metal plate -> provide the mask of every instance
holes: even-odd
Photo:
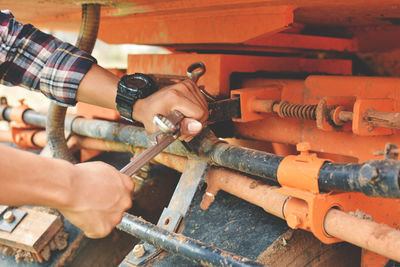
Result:
[[[6,211],[9,206],[4,205],[0,205],[0,215],[1,215]]]
[[[4,217],[1,217],[0,222],[0,230],[10,232],[12,232],[15,228],[21,221],[25,216],[27,213],[27,212],[22,210],[16,209],[10,209],[8,210],[12,210],[13,213],[15,218],[11,223],[6,222],[3,218]]]
[[[181,177],[167,208],[166,207],[161,215],[157,225],[171,231],[175,231],[179,225],[181,219],[185,217],[191,204],[196,192],[200,188],[204,181],[205,175],[208,169],[209,165],[207,162],[201,160],[197,159],[189,159],[189,160]],[[147,252],[143,257],[136,258],[132,250],[120,265],[121,266],[146,266],[147,262],[157,256],[161,251],[146,243],[143,243]],[[166,219],[169,222],[166,224]]]

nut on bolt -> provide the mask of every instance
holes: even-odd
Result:
[[[14,221],[15,217],[12,211],[10,210],[9,210],[5,212],[3,216],[3,219],[8,223],[10,223]]]
[[[133,254],[134,254],[136,258],[140,258],[145,255],[146,251],[144,245],[142,244],[137,244],[133,249]]]

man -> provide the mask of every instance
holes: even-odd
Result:
[[[189,140],[202,130],[202,124],[208,119],[207,103],[195,84],[189,80],[160,90],[146,97],[132,100],[131,104],[115,102],[116,96],[125,93],[119,90],[119,78],[97,65],[94,58],[74,47],[36,29],[31,25],[23,25],[14,20],[13,16],[6,12],[0,12],[0,71],[1,83],[7,85],[17,85],[42,92],[52,100],[65,105],[74,105],[78,101],[113,109],[119,109],[121,114],[143,123],[147,131],[154,132],[156,128],[151,121],[155,113],[166,114],[173,109],[178,110],[186,116],[181,125],[183,140]],[[122,174],[112,167],[102,162],[83,163],[74,165],[66,161],[41,157],[34,154],[0,145],[0,204],[16,206],[23,205],[44,206],[57,209],[69,220],[78,227],[90,238],[106,237],[121,220],[123,212],[131,207],[131,196],[134,186],[130,178]],[[121,105],[125,105],[123,110],[120,109]]]

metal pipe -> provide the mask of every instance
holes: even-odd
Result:
[[[48,138],[48,145],[51,151],[52,157],[65,159],[71,162],[76,162],[76,160],[68,148],[65,137],[64,130],[64,123],[67,107],[61,106],[51,101],[47,116],[46,130]],[[100,14],[101,4],[82,4],[82,16],[80,32],[77,40],[76,47],[90,54],[96,42],[100,18]]]
[[[327,233],[332,236],[387,257],[400,262],[400,231],[383,224],[365,219],[359,218],[342,211],[336,209],[332,209],[327,212],[324,221],[324,228]],[[276,191],[277,187],[268,185],[246,176],[230,171],[222,169],[211,169],[207,174],[206,183],[207,181],[207,188],[200,207],[206,210],[212,202],[218,191],[222,190],[241,198],[262,208],[267,212],[284,219],[285,209],[285,203],[289,197]],[[308,209],[305,205],[305,213]]]
[[[327,212],[324,223],[325,232],[330,235],[346,241],[353,244],[392,259],[396,261],[400,261],[400,231],[399,231],[384,224],[379,224],[375,222],[353,216],[337,209],[332,209]]]
[[[277,170],[279,165],[283,158],[274,154],[269,153],[247,148],[231,145],[217,138],[210,129],[206,128],[197,136],[190,142],[191,151],[208,160],[212,163],[220,166],[240,171],[248,174],[255,175],[268,180],[277,181]]]
[[[254,261],[208,245],[194,239],[184,236],[184,235],[171,232],[150,223],[141,218],[125,213],[120,224],[117,227],[117,228],[153,245],[154,246],[170,252],[184,257],[198,264],[205,266],[263,266],[263,265]]]
[[[335,163],[327,162],[321,168],[318,175],[319,187],[321,191],[326,191],[361,192],[370,196],[400,198],[400,162],[393,160],[372,160],[361,164],[349,163]],[[207,159],[210,163],[260,177],[268,180],[277,181],[277,169],[283,157],[273,154],[228,144],[215,137],[215,135],[208,129],[204,129],[202,133],[191,141],[189,145],[190,151],[180,142],[174,142],[164,151],[172,154],[182,156],[187,156],[190,152]],[[74,118],[71,128],[73,133],[84,136],[129,144],[136,147],[148,147],[152,145],[147,134],[143,128],[139,127],[101,120],[95,120],[80,118]],[[45,116],[28,110],[24,116],[25,122],[29,124],[31,118],[36,122],[41,121],[40,116]],[[10,107],[4,110],[5,120],[9,120]]]
[[[399,175],[400,171],[400,162],[397,160],[386,159],[384,160],[373,160],[367,161],[361,164],[349,164],[325,162],[319,171],[318,180],[319,189],[326,192],[330,191],[361,192],[366,195],[370,196],[379,197],[400,198],[400,179]]]
[[[244,200],[263,208],[265,211],[278,217],[284,219],[283,208],[285,203],[289,197],[279,193],[275,190],[279,187],[269,185],[238,173],[219,168],[213,168],[208,171],[206,178],[207,188],[202,200],[200,207],[204,210],[208,209],[208,208],[214,200],[219,190],[222,190],[238,197]]]

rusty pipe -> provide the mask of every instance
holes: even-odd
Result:
[[[379,254],[396,261],[400,261],[400,231],[383,224],[379,224],[375,222],[360,218],[354,216],[336,209],[332,209],[327,212],[324,223],[324,230],[330,235]]]
[[[179,156],[163,152],[161,152],[152,159],[151,162],[158,163],[166,166],[177,171],[182,173],[184,170],[188,160],[187,157]],[[142,154],[145,150],[145,148],[135,148],[135,153]]]
[[[400,261],[400,231],[383,224],[356,217],[345,212],[336,209],[332,209],[327,212],[324,221],[324,229],[328,234],[332,236],[382,255],[394,260]],[[277,187],[268,185],[256,180],[238,173],[222,169],[212,168],[208,173],[206,178],[207,186],[206,192],[201,203],[201,209],[207,209],[214,199],[220,189],[245,200],[262,208],[269,213],[284,219],[285,208],[285,204],[288,199],[288,196],[281,194],[276,191]]]
[[[275,191],[279,187],[271,186],[238,173],[219,168],[213,168],[208,171],[206,179],[207,188],[200,206],[204,210],[208,209],[208,208],[213,201],[218,191],[222,190],[263,208],[267,212],[284,219],[283,208],[284,204],[288,197]]]
[[[125,143],[106,140],[87,137],[74,135],[69,138],[67,143],[68,147],[73,151],[80,149],[87,149],[103,151],[123,152],[136,153],[142,153],[146,148],[136,147],[130,144]],[[179,156],[164,152],[157,154],[152,161],[156,163],[162,164],[175,170],[179,172],[183,172],[187,162],[187,157]],[[47,140],[46,131],[40,131],[35,133],[32,137],[32,142],[35,146],[42,147],[46,146]],[[11,135],[7,132],[0,132],[0,141],[2,140],[7,141],[9,136],[9,141],[12,142]]]

